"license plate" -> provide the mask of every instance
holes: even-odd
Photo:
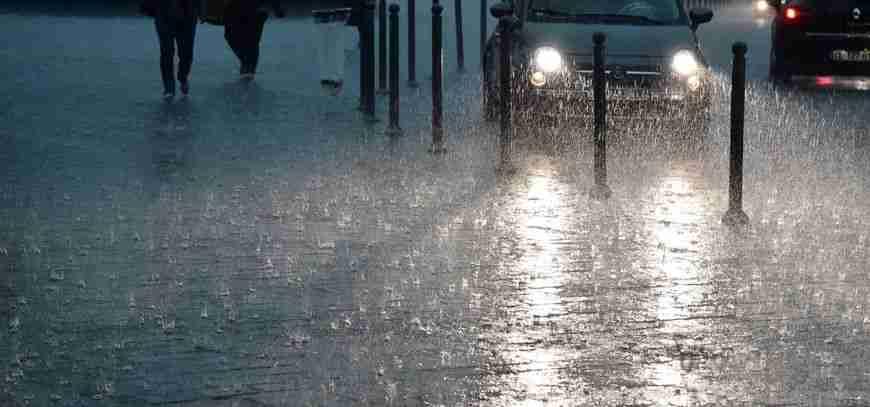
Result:
[[[831,60],[839,62],[859,62],[870,63],[870,48],[862,51],[856,51],[836,50],[831,53]]]

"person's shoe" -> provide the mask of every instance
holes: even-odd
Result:
[[[190,86],[188,81],[182,81],[180,85],[181,92],[184,96],[188,96],[190,91]]]
[[[255,74],[253,73],[242,73],[240,77],[241,80],[249,82],[254,80],[255,76]]]
[[[166,101],[170,101],[174,98],[175,94],[172,92],[164,92],[163,97],[164,100]]]

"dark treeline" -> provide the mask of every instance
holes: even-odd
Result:
[[[0,13],[38,14],[80,16],[133,16],[137,15],[139,0],[1,0],[0,5]],[[290,16],[302,16],[309,15],[312,10],[318,8],[340,7],[344,2],[343,0],[281,0]]]

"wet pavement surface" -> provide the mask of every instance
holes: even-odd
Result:
[[[497,127],[480,119],[475,26],[468,24],[467,73],[448,68],[446,94],[448,154],[430,156],[428,81],[419,90],[403,89],[403,137],[393,140],[383,134],[384,122],[366,126],[356,110],[356,52],[348,52],[349,83],[341,97],[323,95],[311,60],[313,28],[308,20],[271,21],[264,37],[262,73],[252,85],[237,83],[235,63],[217,27],[200,26],[191,98],[167,104],[159,100],[156,39],[149,21],[141,19],[0,15],[4,38],[30,38],[29,43],[0,42],[0,146],[0,405],[67,406],[710,406],[727,405],[870,406],[870,256],[867,249],[870,236],[870,96],[862,91],[772,87],[766,82],[768,26],[752,20],[748,9],[719,9],[716,21],[699,30],[708,57],[720,77],[728,77],[731,42],[741,40],[750,45],[745,203],[751,226],[734,231],[720,222],[727,207],[728,83],[723,78],[711,127],[705,134],[679,138],[658,120],[636,119],[613,128],[608,160],[613,198],[603,203],[589,198],[592,179],[591,134],[585,126],[565,125],[521,133],[514,156],[517,173],[503,176],[496,171]],[[420,79],[427,77],[428,35],[419,47]],[[448,35],[448,62],[454,48]]]

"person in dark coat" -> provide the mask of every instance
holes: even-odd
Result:
[[[279,18],[283,18],[285,13],[278,0],[230,0],[226,7],[224,20],[225,28],[225,38],[228,44],[240,61],[240,73],[243,79],[253,79],[256,72],[259,59],[259,49],[265,23],[269,15],[266,7],[271,7]]]
[[[345,0],[344,4],[346,8],[350,8],[351,12],[346,24],[356,28],[356,36],[359,40],[355,42],[357,42],[356,46],[359,47],[362,36],[362,17],[364,5],[364,0]]]
[[[349,17],[347,21],[347,26],[359,27],[361,23],[362,17],[362,13],[364,5],[364,0],[345,0],[344,4],[346,8],[350,8],[351,12]]]
[[[189,77],[193,62],[196,27],[203,10],[201,0],[144,0],[140,6],[141,12],[154,18],[160,49],[160,66],[164,89],[164,98],[171,99],[175,96],[176,79],[180,84],[181,90],[184,95],[190,94]],[[176,47],[179,60],[177,76],[175,70],[175,63]]]

